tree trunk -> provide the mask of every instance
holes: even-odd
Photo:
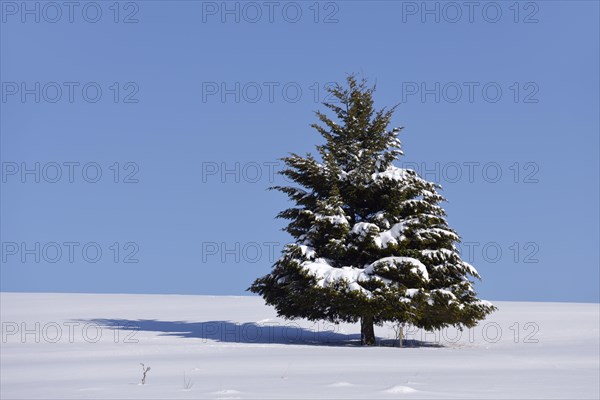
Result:
[[[398,337],[399,343],[399,347],[402,348],[403,346],[403,336],[404,338],[403,330],[403,326],[404,325],[400,324],[398,333],[399,333]]]
[[[361,345],[371,346],[375,345],[375,339],[374,328],[373,317],[369,315],[361,317]]]

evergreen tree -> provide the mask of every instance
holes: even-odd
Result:
[[[300,186],[277,186],[273,188],[287,194],[296,205],[279,213],[278,217],[290,220],[285,230],[296,240],[284,248],[281,258],[275,262],[271,273],[255,281],[249,290],[260,295],[284,317],[337,322],[361,322],[362,343],[369,346],[375,344],[374,325],[389,321],[411,324],[426,329],[437,329],[452,325],[458,327],[471,327],[496,308],[490,303],[477,298],[469,277],[479,278],[476,269],[462,260],[455,244],[461,239],[447,224],[444,211],[439,204],[445,200],[438,192],[439,185],[420,178],[415,171],[396,167],[392,164],[402,153],[398,134],[402,128],[387,129],[395,108],[375,110],[373,102],[374,87],[367,87],[366,82],[349,75],[346,87],[338,85],[329,90],[338,102],[323,104],[335,114],[339,124],[321,112],[315,113],[323,125],[311,125],[325,138],[325,143],[317,147],[321,160],[309,154],[305,157],[293,154],[283,159],[287,167],[281,173]]]

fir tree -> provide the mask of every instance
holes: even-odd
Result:
[[[447,225],[445,211],[438,205],[445,200],[438,192],[440,185],[421,179],[415,171],[396,167],[392,164],[402,153],[398,135],[402,128],[387,129],[395,108],[375,110],[373,99],[374,87],[368,87],[365,81],[349,75],[346,87],[339,85],[329,90],[338,102],[323,104],[334,113],[339,124],[320,111],[316,114],[322,125],[312,124],[326,141],[317,148],[320,160],[309,154],[303,157],[294,153],[283,159],[287,167],[281,173],[300,186],[278,186],[274,188],[287,194],[296,205],[279,213],[278,217],[290,220],[285,230],[296,240],[284,248],[282,256],[274,265],[271,273],[255,281],[249,290],[264,297],[266,303],[274,306],[281,317],[338,322],[361,322],[361,342],[366,345],[375,344],[374,325],[389,321],[430,329],[437,329],[452,325],[460,328],[471,327],[496,308],[490,303],[477,298],[469,277],[480,278],[476,270],[461,259],[456,244],[461,238]]]

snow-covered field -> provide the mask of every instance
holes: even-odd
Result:
[[[359,324],[338,325],[282,320],[257,297],[229,297],[154,295],[34,294],[2,293],[0,298],[2,327],[0,399],[71,398],[205,398],[209,399],[244,398],[539,398],[599,399],[600,394],[599,304],[495,302],[500,309],[476,328],[461,332],[451,329],[433,334],[411,329],[406,331],[406,348],[392,348],[394,333],[390,326],[376,329],[381,345],[371,349],[357,346]],[[141,385],[142,369],[141,362],[150,367],[145,385]]]

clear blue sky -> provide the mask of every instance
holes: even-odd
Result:
[[[288,236],[280,230],[285,222],[273,218],[287,203],[283,195],[265,189],[282,179],[270,173],[281,168],[276,160],[288,152],[311,152],[320,137],[310,128],[327,82],[343,80],[347,72],[357,72],[377,83],[376,103],[384,107],[401,102],[393,122],[406,127],[401,137],[406,155],[402,161],[443,185],[450,225],[463,237],[463,252],[484,278],[476,287],[483,298],[494,300],[567,301],[599,302],[599,9],[597,1],[476,2],[472,9],[458,3],[414,2],[315,2],[235,3],[183,1],[154,1],[77,3],[71,9],[32,2],[2,2],[1,49],[1,232],[1,291],[243,294],[253,279],[266,273]]]

